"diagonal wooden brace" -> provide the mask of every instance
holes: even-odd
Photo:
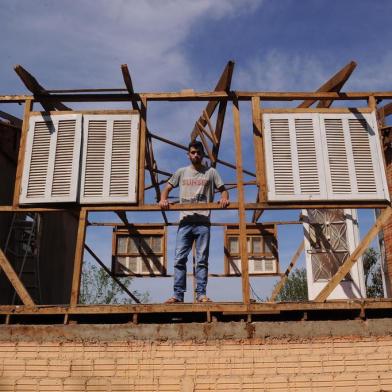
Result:
[[[0,266],[3,270],[18,295],[22,301],[24,305],[31,306],[36,306],[33,300],[24,286],[20,279],[11,265],[3,251],[0,248]]]

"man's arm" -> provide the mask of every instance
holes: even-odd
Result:
[[[224,185],[223,185],[217,189],[221,192],[221,197],[218,203],[219,203],[222,208],[226,208],[230,203],[229,198],[229,194]]]
[[[173,186],[169,183],[167,183],[161,194],[161,197],[159,203],[158,203],[161,208],[164,209],[168,209],[169,207],[168,195],[173,188]]]

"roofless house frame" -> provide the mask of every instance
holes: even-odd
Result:
[[[0,266],[23,305],[0,304],[0,313],[6,322],[12,322],[12,317],[57,315],[65,321],[92,314],[121,314],[133,321],[146,314],[171,313],[205,314],[209,322],[216,315],[245,315],[250,319],[259,315],[341,309],[358,312],[363,316],[367,309],[392,309],[392,301],[327,301],[328,297],[345,277],[392,214],[385,170],[383,147],[388,141],[384,136],[389,129],[385,124],[385,117],[392,112],[390,105],[378,106],[384,100],[392,100],[392,92],[340,92],[356,66],[354,62],[349,63],[332,77],[315,92],[284,92],[232,91],[230,87],[235,63],[228,62],[214,90],[209,92],[186,90],[179,92],[135,93],[127,65],[121,65],[125,89],[46,90],[20,65],[15,70],[32,95],[0,95],[0,103],[24,104],[23,122],[1,111],[2,125],[15,133],[16,151],[12,197],[0,207],[0,214],[49,214],[64,213],[75,221],[74,252],[66,264],[73,267],[68,289],[69,299],[64,305],[37,303],[27,289],[4,251],[0,249]],[[134,230],[138,236],[143,231],[152,236],[148,223],[141,228],[127,220],[126,211],[156,211],[163,216],[162,227],[172,225],[156,203],[145,203],[145,191],[154,188],[158,200],[160,195],[161,175],[167,177],[171,174],[160,168],[154,156],[152,140],[156,140],[184,150],[185,146],[150,132],[148,126],[148,104],[157,101],[202,101],[207,103],[190,135],[191,139],[199,138],[204,144],[211,166],[222,165],[232,169],[236,179],[229,187],[237,188],[237,200],[232,200],[229,209],[238,211],[238,221],[219,225],[228,227],[226,246],[230,248],[230,233],[238,239],[236,246],[225,254],[225,259],[236,258],[237,274],[242,280],[242,303],[185,304],[173,305],[158,304],[96,305],[82,306],[78,304],[83,256],[85,249],[121,285],[114,272],[107,268],[85,241],[87,226],[115,226],[123,234]],[[251,300],[249,278],[255,268],[253,257],[266,257],[266,250],[260,251],[258,233],[264,231],[272,238],[278,224],[302,224],[302,220],[257,223],[264,210],[305,209],[350,209],[375,207],[381,211],[374,225],[338,268],[313,301],[305,303],[255,303]],[[126,173],[128,194],[124,198],[112,196],[124,189],[124,184],[103,180],[101,198],[93,198],[97,182],[94,169],[88,174],[88,160],[102,160],[104,178],[110,177],[108,170],[116,170],[119,177],[124,176],[124,166],[121,162],[124,142],[128,161],[134,162]],[[240,125],[240,103],[250,105],[252,114],[255,173],[244,168],[241,142],[244,131]],[[235,162],[227,162],[219,158],[225,114],[228,109],[232,111]],[[71,110],[66,103],[90,103],[129,102],[129,110]],[[96,211],[113,211],[124,223],[90,222],[87,214]],[[271,297],[274,301],[304,247],[301,243]],[[171,204],[170,210],[220,209],[216,202],[202,205],[186,204]],[[366,101],[365,107],[346,108],[330,107],[334,101]],[[245,187],[249,185],[257,187],[257,199],[251,203],[245,201]],[[40,156],[47,158],[44,164],[51,185],[42,184]],[[43,150],[40,144],[46,133],[57,134],[56,144],[48,139]],[[279,108],[279,102],[300,101],[296,108]],[[114,243],[114,255],[132,258],[132,253],[119,253]],[[276,102],[277,108],[264,108],[263,102]],[[45,111],[34,112],[34,103],[40,103]],[[96,145],[88,137],[89,133],[96,132]],[[246,213],[253,210],[252,222],[247,222]],[[163,258],[166,246],[163,241],[159,248]],[[118,143],[118,156],[110,155]],[[254,180],[245,182],[244,174],[252,176]],[[135,303],[137,298],[122,286]],[[224,276],[229,276],[231,270],[227,264]],[[69,149],[65,152],[59,148],[60,142]],[[104,162],[108,157],[112,167],[107,168]],[[213,112],[217,112],[216,123],[212,124]],[[34,153],[38,160],[34,168]],[[70,188],[63,189],[67,180]],[[41,199],[34,197],[42,191]],[[147,184],[146,173],[151,183]]]

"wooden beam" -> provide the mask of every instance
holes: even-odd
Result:
[[[135,97],[135,92],[133,86],[132,80],[128,68],[127,64],[121,64],[121,69],[125,85],[131,97],[131,100],[133,109],[135,109],[139,110],[139,106],[136,98]]]
[[[357,65],[355,61],[351,61],[334,75],[319,88],[316,92],[336,92],[340,91],[343,86],[350,76],[356,67]],[[300,108],[308,108],[318,100],[308,99],[310,100],[306,100],[297,106]],[[332,104],[332,100],[324,100],[319,103],[318,107],[324,107],[324,108],[328,107]]]
[[[264,151],[264,143],[263,126],[261,117],[260,106],[261,105],[259,97],[253,97],[251,103],[252,101],[252,111],[253,133],[254,147],[256,167],[256,174],[257,178],[258,192],[256,202],[267,202],[267,194],[266,173]],[[255,210],[252,217],[252,221],[255,222],[262,216],[263,210]]]
[[[226,66],[216,86],[215,87],[214,92],[225,92],[228,94],[230,91],[232,76],[234,68],[234,62],[229,61]],[[205,118],[205,112],[210,119],[214,112],[219,102],[215,100],[208,102],[207,107],[203,110],[203,114],[199,117],[198,121],[203,125],[201,126],[206,126],[207,122]],[[195,139],[197,135],[197,125],[196,123],[191,134],[191,140]],[[220,136],[216,138],[220,141]]]
[[[13,268],[3,251],[0,248],[0,266],[9,280],[16,292],[20,298],[24,305],[31,306],[36,306],[33,300],[26,289]]]
[[[17,65],[13,68],[22,81],[28,90],[31,91],[44,108],[46,110],[56,110],[54,109],[63,110],[72,110],[66,106],[47,92],[42,85],[39,84],[35,77],[26,70],[20,65]],[[46,99],[50,97],[50,101]]]
[[[284,286],[292,269],[293,269],[304,249],[304,241],[302,241],[293,256],[288,267],[287,268],[283,276],[274,289],[271,296],[270,301],[273,302],[275,301],[277,296],[280,292],[281,290]]]
[[[241,270],[242,286],[243,302],[246,304],[250,304],[250,287],[249,278],[248,255],[247,244],[246,225],[245,202],[243,181],[242,162],[242,149],[241,140],[240,119],[238,101],[234,100],[233,105],[234,140],[236,159],[238,190],[238,198],[239,230],[240,257],[241,259]]]
[[[140,130],[139,143],[139,166],[138,173],[139,171],[138,192],[138,201],[139,205],[144,205],[144,198],[145,176],[145,165],[146,157],[147,127],[146,123],[147,119],[147,100],[143,97],[141,104]]]
[[[104,270],[107,274],[109,274],[114,281],[122,288],[122,290],[126,292],[136,303],[140,303],[140,301],[133,293],[129,291],[125,285],[116,277],[111,273],[111,272],[106,266],[91,249],[87,244],[83,245],[88,252],[94,259]]]
[[[27,135],[29,124],[30,113],[33,107],[33,99],[29,99],[25,101],[23,120],[23,124],[21,132],[18,155],[18,159],[16,173],[14,189],[13,202],[13,207],[17,207],[19,204],[19,199],[21,191],[21,183],[22,179],[24,162],[27,137]]]
[[[83,259],[83,254],[86,231],[86,222],[88,214],[86,209],[82,208],[79,214],[79,219],[77,236],[75,254],[74,261],[73,274],[70,303],[70,306],[77,306],[79,298],[81,278]]]
[[[180,144],[164,138],[155,134],[152,134],[150,131],[149,135],[153,138],[161,141],[172,146],[177,147],[186,151],[189,149],[185,146]],[[225,161],[216,158],[216,162],[224,166],[229,167],[233,169],[237,169],[235,165]],[[247,170],[243,169],[243,173],[251,176],[256,177],[256,174]]]
[[[377,110],[377,114],[380,115],[382,115],[382,117],[386,117],[392,114],[392,102],[385,105],[386,106],[381,107]]]
[[[356,262],[361,255],[365,252],[374,238],[388,220],[392,214],[392,208],[387,206],[381,213],[374,224],[351,255],[349,257],[339,268],[337,272],[321,291],[315,299],[314,301],[318,302],[322,302],[326,301],[328,297],[341,281],[350,271],[352,267]]]
[[[10,121],[11,124],[19,128],[22,128],[23,122],[24,121],[10,114],[0,110],[0,117],[1,117],[9,121]]]

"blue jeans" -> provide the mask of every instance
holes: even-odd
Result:
[[[184,294],[186,290],[186,263],[194,241],[195,241],[196,255],[196,292],[197,298],[206,294],[206,289],[208,277],[208,262],[210,235],[210,225],[201,223],[181,223],[177,232],[175,253],[174,276],[174,297],[181,301],[184,301]]]

